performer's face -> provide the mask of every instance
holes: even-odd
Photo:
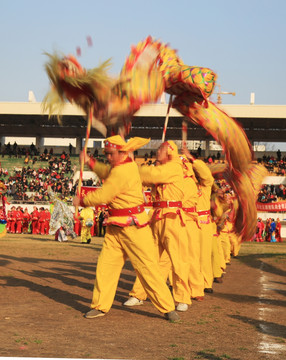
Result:
[[[111,166],[115,166],[119,164],[123,159],[125,157],[125,153],[121,152],[120,151],[116,149],[111,148],[109,149],[105,149],[105,155],[107,159]]]
[[[157,161],[161,164],[165,164],[168,160],[168,150],[167,145],[163,144],[158,148],[156,156]]]

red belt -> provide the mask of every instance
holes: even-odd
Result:
[[[197,212],[199,216],[206,215],[210,215],[210,210],[206,210],[204,211],[199,211]]]
[[[118,209],[108,209],[108,212],[110,216],[129,216],[129,215],[142,213],[145,209],[144,205],[143,204],[135,207],[130,208]]]
[[[190,208],[183,207],[182,210],[186,212],[196,212],[196,207],[188,207]]]
[[[156,208],[172,208],[170,207],[177,208],[182,208],[182,202],[180,201],[172,201],[166,200],[168,201],[157,201],[153,202],[153,207]]]

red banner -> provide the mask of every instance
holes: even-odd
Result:
[[[286,212],[286,201],[280,201],[282,202],[267,203],[263,203],[257,202],[256,205],[258,211],[269,212]]]
[[[81,189],[80,198],[82,198],[88,194],[89,192],[94,191],[98,189],[100,189],[100,187],[88,186],[82,186]]]

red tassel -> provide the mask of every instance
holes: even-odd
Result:
[[[77,56],[81,56],[81,49],[82,48],[78,47],[76,49]]]
[[[87,36],[86,38],[88,46],[91,47],[93,44],[91,36]]]

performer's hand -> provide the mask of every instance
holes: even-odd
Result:
[[[195,159],[191,154],[187,148],[186,144],[183,143],[182,148],[182,154],[184,154],[192,163]]]
[[[80,206],[80,197],[79,196],[75,196],[73,199],[73,205],[76,207]]]
[[[90,160],[90,158],[88,154],[83,151],[80,153],[80,162],[84,162],[84,164],[88,164]]]

